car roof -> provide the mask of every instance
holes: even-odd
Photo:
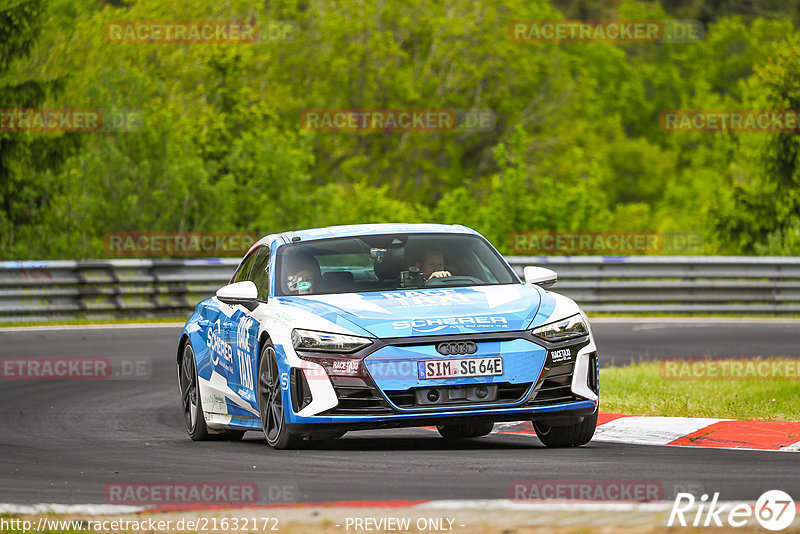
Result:
[[[330,238],[399,233],[443,233],[480,235],[475,231],[462,225],[453,225],[422,223],[383,223],[379,224],[365,224],[334,226],[291,231],[278,234],[287,243],[295,241],[304,241]]]

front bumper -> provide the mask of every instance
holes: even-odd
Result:
[[[381,340],[356,354],[338,355],[297,352],[308,364],[307,368],[294,370],[286,416],[288,426],[299,433],[311,429],[330,430],[404,427],[474,421],[503,421],[528,420],[559,415],[577,420],[596,411],[598,403],[598,365],[596,348],[590,335],[557,344],[540,341],[528,332],[506,332],[464,336],[396,338]],[[478,349],[467,357],[503,356],[503,374],[495,376],[425,380],[418,377],[417,362],[434,359],[459,358],[466,356],[442,356],[435,351],[437,343],[453,341],[472,341]],[[435,388],[444,400],[436,403],[425,401],[426,394]],[[479,402],[472,393],[477,388],[488,389],[492,395]],[[327,405],[313,397],[315,392],[325,391]]]
[[[584,418],[597,412],[598,402],[585,400],[567,404],[535,408],[498,409],[486,410],[461,410],[457,412],[430,414],[406,414],[387,416],[340,417],[328,418],[318,416],[301,418],[286,425],[292,432],[308,435],[331,432],[428,426],[451,424],[461,424],[482,421],[498,422],[507,421],[553,420],[560,424],[568,424],[580,422]]]

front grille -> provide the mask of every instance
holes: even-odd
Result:
[[[574,363],[572,363],[546,368],[539,380],[527,404],[534,406],[540,406],[567,403],[576,401],[577,397],[571,392],[571,385]]]
[[[413,388],[408,390],[390,390],[386,391],[387,396],[392,403],[401,408],[409,408],[414,406],[415,402],[415,394]]]
[[[338,399],[338,405],[322,414],[329,415],[383,414],[392,412],[391,408],[373,384],[361,378],[330,376],[331,381]]]
[[[434,404],[417,404],[416,399],[416,391],[435,389],[442,393],[442,398],[447,398],[446,391],[451,390],[465,389],[465,385],[457,386],[430,386],[413,388],[405,390],[389,390],[385,392],[390,401],[400,408],[419,408],[424,407],[429,408],[439,406],[461,406],[480,407],[481,401],[473,401],[461,403],[453,402]],[[469,384],[469,387],[488,386],[496,386],[496,398],[482,402],[482,404],[510,404],[521,400],[530,387],[531,383],[512,384],[505,382],[503,383]]]
[[[508,383],[500,383],[498,386],[498,395],[497,402],[516,402],[520,401],[525,393],[527,392],[531,385],[531,383],[512,384]]]

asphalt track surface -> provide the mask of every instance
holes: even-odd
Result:
[[[85,328],[64,330],[0,331],[0,358],[54,356],[107,356],[114,360],[150,358],[153,375],[147,380],[65,381],[0,381],[0,503],[103,503],[106,484],[137,481],[184,482],[256,481],[265,499],[270,486],[294,488],[300,501],[408,499],[508,499],[510,483],[521,480],[637,480],[662,482],[668,499],[675,487],[720,493],[720,500],[755,500],[763,491],[779,488],[800,499],[800,456],[794,453],[742,451],[630,445],[594,442],[582,448],[566,450],[546,449],[533,436],[504,434],[449,444],[427,429],[355,432],[315,450],[274,451],[266,445],[260,432],[248,432],[242,442],[192,442],[185,433],[175,376],[174,357],[179,327]],[[640,359],[711,356],[799,356],[800,321],[721,321],[613,320],[592,323],[604,365]]]

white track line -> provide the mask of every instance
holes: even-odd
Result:
[[[124,329],[159,328],[178,328],[183,327],[185,323],[172,322],[162,323],[131,323],[109,324],[64,325],[47,325],[33,326],[11,327],[0,327],[0,333],[9,332],[29,332],[44,331],[75,330]]]
[[[603,511],[637,511],[658,512],[670,510],[673,505],[673,501],[645,502],[599,501],[559,501],[549,500],[533,501],[529,500],[521,501],[516,501],[508,499],[487,499],[483,500],[435,500],[413,506],[418,509],[457,510],[467,509],[489,511],[497,510],[512,511],[584,511],[588,512]]]
[[[507,499],[484,499],[480,500],[434,500],[419,504],[407,506],[416,509],[457,510],[482,510],[487,511],[496,510],[519,511],[582,511],[586,512],[603,511],[624,511],[658,512],[668,510],[672,507],[672,501],[645,502],[606,501],[566,501],[562,500],[518,501]],[[148,509],[143,507],[101,504],[61,504],[47,503],[24,505],[7,503],[0,505],[0,513],[23,515],[46,514],[44,513],[99,515],[137,513]],[[349,507],[348,502],[343,502],[341,507]],[[266,503],[263,508],[270,508]],[[329,502],[325,507],[331,507]]]
[[[800,452],[800,441],[798,441],[798,442],[781,448],[780,451],[795,452]]]
[[[613,420],[597,427],[594,439],[601,441],[635,444],[666,445],[675,440],[726,419],[676,417],[640,416],[631,416]]]
[[[597,426],[594,436],[591,441],[627,444],[664,446],[699,449],[700,450],[709,448],[703,446],[693,447],[683,444],[669,445],[672,441],[688,435],[721,421],[736,421],[731,419],[693,418],[646,416],[625,416]],[[750,451],[759,452],[800,452],[800,441],[778,449],[769,449],[746,447],[713,447],[718,450]],[[513,428],[528,421],[496,423],[492,434],[497,435],[509,434],[535,437],[533,433],[512,431]]]
[[[7,503],[0,503],[0,513],[4,513],[22,515],[27,515],[53,513],[60,514],[80,514],[95,515],[136,513],[145,510],[145,507],[119,505],[97,504],[64,504],[46,503],[26,505]]]

